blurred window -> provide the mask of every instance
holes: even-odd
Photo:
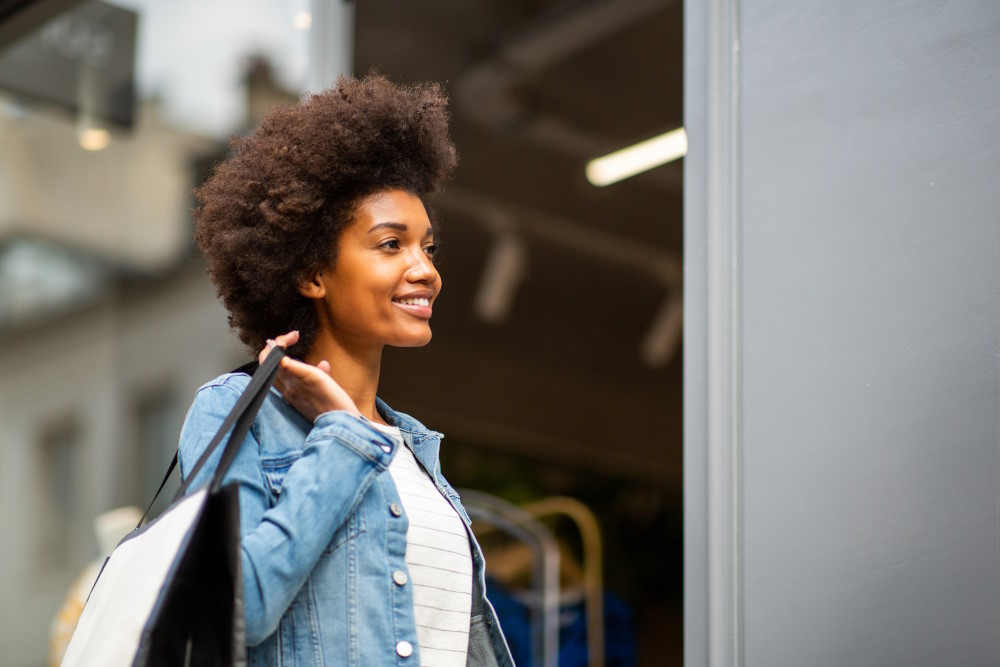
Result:
[[[70,418],[55,423],[41,431],[37,451],[38,508],[35,515],[37,532],[36,554],[38,564],[44,568],[56,568],[69,566],[71,558],[72,536],[76,515],[75,510],[79,497],[79,488],[77,471],[80,461],[79,453],[82,433],[78,420]]]
[[[136,461],[133,476],[137,483],[133,487],[136,503],[144,510],[158,487],[176,450],[180,427],[178,403],[174,394],[168,387],[145,393],[136,403],[135,414],[137,439],[135,443]],[[154,509],[155,513],[166,507],[178,484],[178,475],[176,471]]]
[[[76,308],[96,300],[107,285],[108,271],[101,263],[56,244],[29,238],[16,238],[0,245],[0,330],[24,324],[69,308]]]

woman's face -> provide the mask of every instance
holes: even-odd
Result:
[[[335,340],[348,346],[388,345],[406,347],[426,345],[431,339],[430,321],[433,303],[441,289],[441,279],[432,261],[435,248],[432,228],[425,208],[419,198],[403,190],[391,190],[366,197],[359,206],[353,221],[340,235],[335,263],[318,277],[324,287],[323,307],[326,317],[321,317],[321,327],[326,326]]]

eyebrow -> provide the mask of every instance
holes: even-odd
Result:
[[[404,233],[409,230],[406,224],[394,222],[384,222],[373,225],[368,231],[369,234],[378,230],[385,228],[392,229]],[[429,226],[424,236],[432,236],[434,232],[433,226]]]

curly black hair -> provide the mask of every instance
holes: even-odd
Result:
[[[311,347],[318,327],[312,302],[297,291],[300,282],[335,261],[337,242],[363,198],[390,189],[402,189],[420,198],[427,207],[427,197],[440,189],[457,164],[457,153],[450,137],[446,94],[439,84],[396,85],[377,73],[362,78],[341,77],[334,88],[307,97],[297,105],[272,109],[250,136],[231,139],[229,157],[215,167],[211,176],[195,193],[198,204],[193,213],[196,223],[195,240],[208,259],[208,272],[229,315],[229,324],[253,355],[263,348],[267,339],[294,329],[300,332],[299,342],[288,352],[299,357]]]

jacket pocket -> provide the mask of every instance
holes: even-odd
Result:
[[[296,451],[280,457],[272,458],[261,458],[261,467],[269,492],[270,506],[273,507],[277,502],[280,496],[284,479],[288,471],[293,464],[301,458],[301,452]]]

